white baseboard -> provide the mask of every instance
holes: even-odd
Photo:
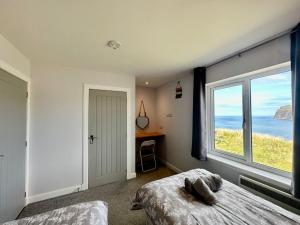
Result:
[[[172,164],[163,159],[159,158],[160,161],[170,169],[176,172],[177,173],[181,173],[184,171],[178,168]]]
[[[49,192],[36,195],[32,196],[30,196],[27,198],[26,199],[26,205],[32,203],[45,200],[64,195],[76,192],[81,191],[81,185],[76,185],[78,186],[74,186],[61,189]]]
[[[84,184],[80,185],[78,185],[65,188],[49,192],[36,195],[30,196],[26,198],[26,205],[30,204],[31,203],[42,201],[44,200],[53,198],[64,195],[88,189],[88,185]],[[131,179],[136,178],[136,174],[135,172],[133,173],[127,173],[127,180]]]
[[[133,173],[127,173],[127,180],[131,179],[136,178],[136,173],[135,172]]]
[[[88,190],[88,185],[89,184],[85,183],[81,185],[81,191]]]

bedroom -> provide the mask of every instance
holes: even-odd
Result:
[[[1,80],[9,80],[21,88],[23,94],[21,108],[8,111],[1,107],[1,172],[0,222],[16,219],[19,213],[23,210],[19,218],[34,215],[77,203],[98,200],[108,203],[108,224],[143,224],[149,219],[143,210],[130,210],[135,193],[143,184],[184,171],[201,168],[220,175],[224,179],[250,191],[256,189],[254,194],[297,214],[299,209],[299,165],[291,162],[297,162],[300,154],[296,142],[297,126],[297,112],[291,120],[292,93],[297,93],[297,87],[291,78],[297,75],[299,58],[297,45],[293,45],[290,36],[299,33],[292,31],[300,21],[300,2],[296,0],[285,1],[281,0],[248,1],[228,0],[204,1],[200,0],[180,1],[118,1],[94,0],[88,3],[84,1],[29,1],[5,0],[0,2],[0,56]],[[150,122],[144,133],[156,132],[165,135],[157,139],[155,152],[158,168],[154,171],[142,174],[138,166],[139,147],[136,143],[136,121],[141,103],[143,99]],[[104,118],[119,127],[108,131],[112,135],[96,134],[98,127],[93,127],[92,118],[100,115],[91,113],[93,95],[109,94],[108,98],[119,105],[108,107]],[[113,137],[122,139],[119,144],[105,144],[107,149],[119,149],[120,151],[104,151],[105,156],[98,162],[91,152],[98,151],[95,144],[106,138],[107,143],[113,143]],[[91,172],[94,167],[100,168],[100,173],[115,169],[122,172],[97,180]],[[21,159],[9,161],[10,148],[21,154]],[[284,106],[286,119],[274,115]],[[181,86],[182,96],[176,99],[176,89]],[[11,179],[8,172],[15,173],[19,180]],[[12,103],[3,97],[1,105]],[[194,76],[207,79],[194,82]],[[15,93],[11,87],[5,93]],[[206,110],[200,107],[206,101]],[[18,196],[12,196],[10,192],[17,192]],[[113,120],[114,116],[120,115],[120,119]],[[13,199],[19,203],[9,203]],[[264,197],[260,192],[270,195]],[[199,147],[202,142],[205,146]]]

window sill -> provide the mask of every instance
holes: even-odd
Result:
[[[266,171],[237,162],[220,156],[215,155],[210,153],[209,155],[208,153],[208,161],[211,160],[217,161],[225,164],[235,168],[241,170],[241,172],[244,172],[258,179],[268,179],[271,184],[278,185],[288,189],[291,185],[291,179],[286,177],[271,173],[271,172]]]

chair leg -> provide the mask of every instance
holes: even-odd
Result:
[[[142,171],[143,173],[148,172],[155,170],[156,170],[157,166],[155,154],[153,154],[154,167],[150,169],[146,170],[144,170],[143,165],[142,158],[143,158],[141,155],[141,163]]]
[[[140,160],[142,171],[143,172],[145,172],[144,169],[143,165],[142,154],[140,150],[139,152],[140,156]]]
[[[155,167],[154,165],[154,170],[156,170],[157,166],[155,153],[154,152],[153,156]]]
[[[143,173],[151,171],[156,170],[157,166],[156,158],[155,153],[155,148],[153,145],[152,152],[153,161],[154,163],[154,167],[150,169],[146,170],[144,170],[143,158],[144,158],[142,154],[142,147],[139,152],[140,157],[140,161],[142,170]]]

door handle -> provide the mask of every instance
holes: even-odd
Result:
[[[94,139],[95,139],[97,138],[93,135],[90,135],[89,138],[90,144],[93,144],[94,143]]]
[[[0,155],[0,158],[4,158],[4,155]]]

